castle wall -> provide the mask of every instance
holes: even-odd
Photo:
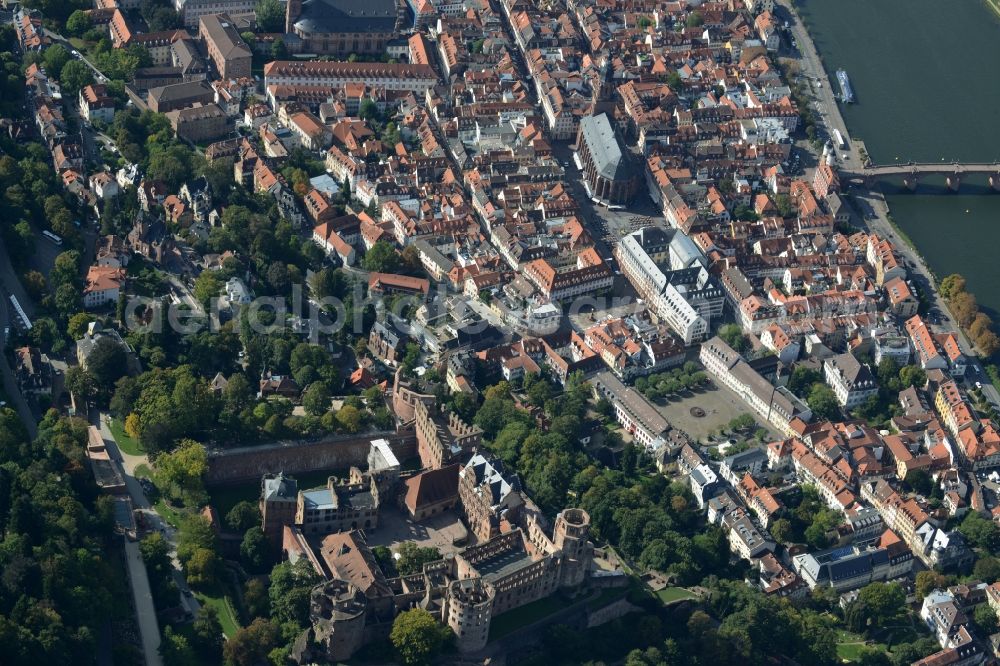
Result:
[[[398,431],[373,432],[356,435],[338,435],[311,441],[302,440],[211,451],[208,456],[208,469],[204,480],[208,486],[258,481],[264,474],[283,472],[290,475],[323,470],[346,469],[352,465],[366,466],[371,439],[387,439],[394,454],[401,460],[416,456],[416,439],[412,428]]]

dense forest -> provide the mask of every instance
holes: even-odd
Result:
[[[99,632],[110,629],[109,621],[130,613],[127,601],[127,583],[115,549],[111,498],[99,494],[84,456],[86,423],[78,419],[63,418],[51,410],[40,423],[37,439],[31,443],[14,410],[3,407],[0,411],[0,533],[0,640],[4,664],[78,664],[82,655],[96,655]]]

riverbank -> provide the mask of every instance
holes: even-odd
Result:
[[[999,19],[1000,17],[1000,0],[984,0],[987,6],[996,14]]]
[[[897,119],[901,108],[889,95],[888,87],[900,83],[892,77],[884,77],[884,68],[872,68],[870,62],[885,60],[890,54],[872,53],[882,46],[880,40],[909,45],[904,33],[887,33],[882,27],[894,8],[910,7],[902,0],[888,0],[876,7],[858,0],[815,0],[807,6],[798,7],[790,0],[777,0],[792,16],[792,32],[802,56],[797,62],[805,75],[823,82],[813,93],[828,133],[837,128],[852,146],[848,161],[841,168],[850,168],[853,163],[861,164],[858,148],[863,147],[867,156],[877,162],[912,158],[909,154],[885,156],[884,145],[893,145],[898,137]],[[852,192],[869,231],[889,240],[906,263],[912,280],[918,286],[926,306],[936,308],[945,318],[943,327],[958,332],[963,352],[976,356],[976,349],[939,293],[937,275],[946,275],[961,270],[943,270],[926,256],[921,248],[938,248],[942,244],[915,237],[910,232],[907,215],[896,215],[883,191],[884,183],[879,183],[872,191],[856,190]],[[821,59],[830,56],[819,49],[832,49],[834,55],[829,60],[850,71],[859,103],[842,106],[832,97],[830,76]],[[848,129],[847,122],[873,128],[865,131],[866,143],[854,142]],[[915,144],[915,158],[927,142],[914,141],[915,134],[904,137],[908,149]],[[919,17],[906,14],[903,25],[924,26]],[[899,86],[899,96],[911,95],[921,86]],[[871,26],[872,35],[858,35],[858,24]],[[935,221],[935,236],[942,236],[940,218]],[[936,124],[929,122],[922,128],[924,133]],[[879,112],[874,118],[869,111],[874,108]],[[936,195],[947,200],[954,195]],[[962,10],[969,11],[968,3]],[[931,0],[914,0],[919,3]]]

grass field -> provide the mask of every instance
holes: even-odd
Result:
[[[110,419],[110,429],[117,444],[123,453],[135,456],[144,455],[146,452],[140,442],[127,435],[124,429],[123,423],[117,419]]]
[[[837,655],[840,660],[850,662],[858,660],[862,652],[866,650],[874,650],[882,652],[888,652],[888,646],[882,643],[866,644],[864,637],[858,634],[842,629],[836,631],[837,637]]]
[[[655,595],[662,603],[667,604],[686,599],[694,599],[698,596],[685,588],[679,587],[667,587],[654,593]]]
[[[883,644],[866,645],[864,641],[856,642],[837,643],[836,647],[838,658],[844,661],[857,661],[863,651],[870,650],[875,650],[883,652],[887,652],[887,646]]]
[[[610,588],[605,590],[596,598],[588,602],[588,609],[598,609],[604,607],[612,602],[624,597],[630,592],[627,586],[622,588]]]
[[[180,517],[180,513],[168,506],[162,498],[156,501],[153,507],[156,512],[173,527],[177,528],[179,525]]]
[[[201,604],[215,608],[218,614],[223,631],[227,638],[233,636],[241,626],[231,604],[228,600],[224,590],[220,589],[215,589],[204,592],[195,592],[195,596]]]
[[[553,596],[536,601],[521,607],[512,612],[506,613],[496,618],[491,622],[489,640],[496,640],[511,633],[516,630],[543,619],[569,606],[571,602],[557,596]]]

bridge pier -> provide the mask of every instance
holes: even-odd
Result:
[[[912,192],[917,189],[918,181],[916,174],[912,174],[903,177],[903,184],[908,190]]]
[[[989,184],[992,189],[1000,193],[1000,173],[989,175]]]
[[[946,184],[949,190],[956,193],[959,189],[961,184],[961,177],[959,173],[955,173],[951,175],[946,177]]]

